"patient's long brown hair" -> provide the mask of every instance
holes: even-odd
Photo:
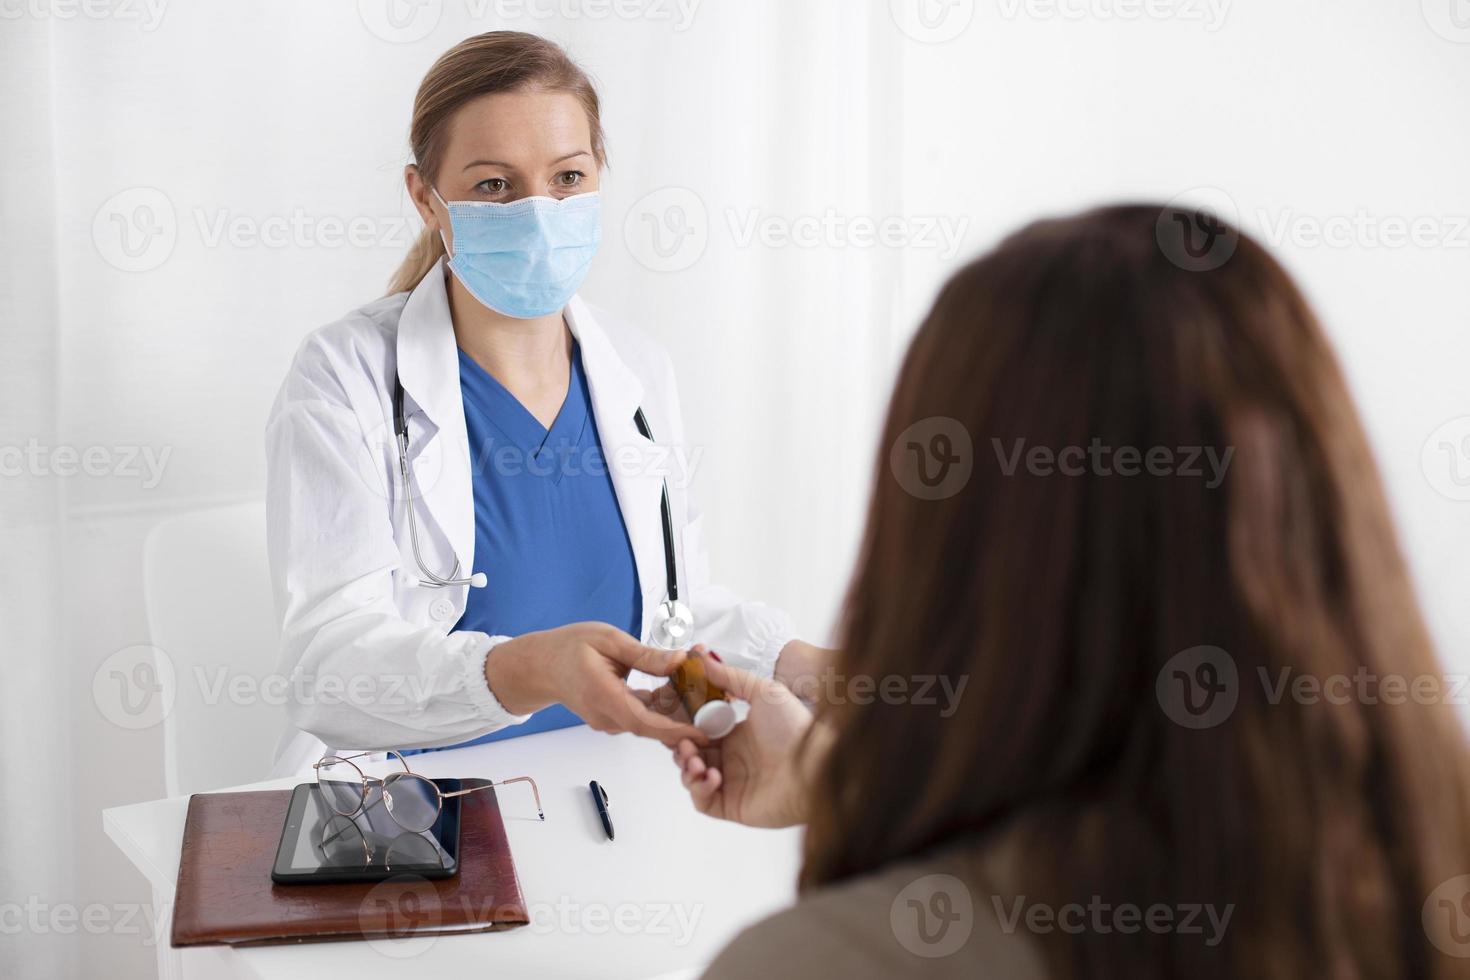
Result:
[[[864,545],[846,608],[841,675],[968,678],[956,710],[880,697],[839,697],[818,708],[836,739],[812,789],[802,887],[833,883],[949,843],[984,845],[989,832],[1013,828],[1019,880],[1011,884],[1031,902],[1234,906],[1223,943],[1210,948],[1198,934],[1054,932],[1034,936],[1055,976],[1356,978],[1467,976],[1470,961],[1442,955],[1425,930],[1432,917],[1460,915],[1464,888],[1430,902],[1437,885],[1470,870],[1465,740],[1441,687],[1428,706],[1387,680],[1441,677],[1393,533],[1380,481],[1340,370],[1301,293],[1261,246],[1217,223],[1214,255],[1199,236],[1212,218],[1155,206],[1121,206],[1030,226],[952,278],[914,339],[892,398]],[[961,489],[944,488],[942,459],[955,457]],[[975,915],[992,914],[984,884],[976,881]],[[929,465],[925,484],[905,463],[911,456]]]

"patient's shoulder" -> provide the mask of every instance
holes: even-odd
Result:
[[[831,975],[846,978],[912,976],[943,978],[1041,980],[1045,975],[1036,947],[1010,921],[1010,929],[1003,924],[985,873],[994,863],[971,850],[949,850],[810,892],[790,909],[774,915],[743,931],[721,952],[705,975],[706,980],[732,980],[750,977]]]

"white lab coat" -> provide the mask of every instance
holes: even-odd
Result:
[[[300,348],[272,409],[266,433],[268,546],[282,631],[280,671],[291,680],[287,731],[278,748],[276,771],[297,772],[329,746],[336,750],[451,745],[526,719],[506,712],[483,679],[486,655],[503,637],[452,629],[465,608],[469,587],[425,588],[409,581],[422,576],[412,553],[393,430],[392,393],[395,367],[404,387],[420,547],[430,570],[447,577],[457,561],[464,577],[475,567],[472,468],[461,395],[458,360],[442,264],[410,293],[388,296],[310,334]],[[642,639],[647,642],[652,613],[667,593],[660,502],[664,475],[669,483],[682,597],[696,615],[695,638],[751,670],[767,674],[793,631],[785,614],[710,584],[701,517],[690,497],[683,459],[697,458],[686,445],[671,362],[652,340],[574,298],[565,313],[578,341],[601,441],[634,554],[642,598]],[[641,405],[657,443],[642,438],[633,419]]]

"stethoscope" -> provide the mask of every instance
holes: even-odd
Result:
[[[662,482],[661,514],[666,580],[666,598],[660,603],[652,618],[650,638],[655,645],[668,649],[680,648],[692,638],[694,621],[691,609],[680,601],[670,497],[666,478]],[[394,426],[397,445],[399,473],[407,496],[406,507],[412,551],[423,578],[409,576],[407,580],[412,587],[441,588],[464,586],[483,589],[488,583],[487,576],[482,572],[461,578],[458,558],[448,576],[441,576],[429,569],[421,555],[413,503],[415,492],[408,456],[408,438],[404,402],[405,394],[401,381],[395,376],[393,400]],[[653,442],[652,433],[641,407],[635,411],[634,420],[641,436]]]

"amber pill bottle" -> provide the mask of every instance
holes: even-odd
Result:
[[[701,654],[691,653],[670,677],[672,683],[695,726],[712,739],[718,739],[728,735],[737,722],[735,710],[725,691],[713,683],[706,674],[707,659]]]

